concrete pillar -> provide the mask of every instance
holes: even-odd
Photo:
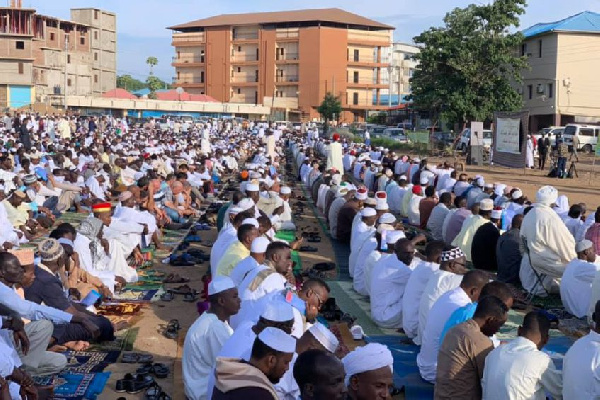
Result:
[[[554,116],[554,121],[553,125],[556,126],[561,126],[561,114],[559,113],[555,113]]]

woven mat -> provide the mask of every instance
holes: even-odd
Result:
[[[91,399],[95,399],[103,390],[110,376],[110,372],[103,372],[101,373],[88,373],[84,374],[74,373],[62,373],[57,376],[49,376],[35,379],[37,384],[43,386],[54,385],[54,399],[86,400]]]
[[[121,353],[119,350],[112,350],[110,351],[69,351],[64,354],[69,362],[63,371],[63,372],[76,373],[88,373],[103,372],[108,365],[116,362]]]

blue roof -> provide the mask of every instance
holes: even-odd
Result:
[[[539,23],[528,28],[521,32],[527,38],[528,38],[542,34],[557,31],[582,32],[596,32],[600,33],[600,13],[585,11],[559,21],[544,23]]]

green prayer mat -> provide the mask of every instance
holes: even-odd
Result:
[[[296,232],[291,230],[280,230],[275,234],[275,238],[281,240],[283,240],[289,243],[294,241],[296,238],[295,233],[296,235]]]

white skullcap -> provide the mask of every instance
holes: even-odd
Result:
[[[393,214],[389,213],[384,213],[386,214],[381,215],[378,221],[381,224],[392,224],[396,222],[396,218]]]
[[[340,187],[337,192],[336,195],[336,197],[340,197],[345,196],[348,192],[349,190],[345,187]]]
[[[257,220],[258,219],[252,218],[247,218],[242,221],[242,225],[244,225],[249,224],[254,226],[257,228],[259,228],[259,224]]]
[[[285,353],[295,353],[296,347],[296,339],[290,335],[279,329],[272,327],[267,327],[258,335],[258,339],[266,345],[272,349],[278,351]]]
[[[493,200],[489,199],[484,199],[480,201],[480,210],[483,211],[489,211],[493,210],[494,206],[494,204]]]
[[[380,224],[377,229],[377,232],[381,234],[384,232],[382,231],[393,231],[394,229],[395,228],[391,225],[387,224]]]
[[[406,175],[401,175],[399,178],[399,180],[408,180]]]
[[[584,239],[576,244],[576,248],[575,249],[577,253],[583,252],[584,251],[592,247],[593,246],[593,242],[587,239]]]
[[[365,205],[374,206],[377,204],[376,199],[370,197],[363,201]]]
[[[233,288],[236,288],[236,286],[232,279],[226,276],[217,276],[213,278],[208,287],[208,296],[214,295]]]
[[[558,195],[558,191],[552,186],[544,186],[540,188],[536,194],[536,202],[545,205],[550,205],[556,202]]]
[[[514,199],[521,199],[519,198],[523,197],[523,192],[521,190],[517,190],[513,192],[511,196],[513,200]]]
[[[368,208],[364,208],[361,212],[362,217],[372,217],[377,215],[376,210],[370,207],[366,207]]]
[[[238,204],[238,207],[243,211],[249,210],[251,208],[255,206],[255,202],[250,198],[245,198],[241,200],[240,200]]]
[[[420,161],[420,158],[416,157],[418,158],[414,158],[412,161],[416,163],[420,163],[421,159]]]
[[[257,184],[251,183],[246,185],[246,192],[251,191],[259,191],[259,186]]]
[[[287,186],[283,186],[282,188],[281,186],[280,193],[285,195],[290,194],[291,194],[291,188]]]
[[[287,303],[284,301],[272,301],[268,302],[265,308],[261,314],[261,317],[268,321],[277,322],[286,322],[294,319],[294,315],[293,310],[291,304]]]
[[[425,175],[426,176],[421,176],[420,179],[420,184],[423,185],[427,185],[429,182],[429,180],[427,176]]]
[[[334,174],[331,179],[331,183],[335,185],[340,185],[340,184],[342,180],[342,175],[340,174]]]
[[[392,177],[393,175],[393,173],[391,169],[387,168],[385,172],[385,175],[389,177]]]
[[[270,241],[265,237],[260,236],[254,239],[251,245],[250,253],[265,253],[267,248],[270,243]]]
[[[501,209],[494,209],[491,214],[491,218],[496,219],[501,219],[502,217],[503,210]]]
[[[236,206],[229,208],[229,214],[237,215],[239,213],[244,211],[241,207],[237,206]]]
[[[332,332],[320,322],[316,322],[313,326],[311,326],[308,330],[314,337],[325,349],[331,353],[335,353],[339,344],[338,340]]]
[[[376,370],[388,366],[393,373],[393,359],[392,354],[388,348],[384,345],[376,343],[371,343],[364,346],[358,347],[353,351],[347,354],[342,360],[346,374],[345,381],[346,386],[348,386],[351,377],[364,372]]]
[[[356,195],[355,194],[356,199],[363,201],[367,199],[368,197],[368,193],[366,189],[364,188],[360,188],[362,189],[357,190]]]
[[[377,199],[376,208],[376,210],[380,211],[389,209],[389,206],[386,200],[387,199]]]
[[[495,187],[494,193],[498,196],[502,196],[504,194],[504,190],[506,187],[506,185],[504,184],[498,183]]]
[[[406,237],[403,231],[395,230],[393,231],[388,231],[386,234],[386,243],[389,244],[394,244],[399,240]]]
[[[475,182],[479,187],[483,187],[485,186],[485,182],[483,178],[484,177],[478,177],[475,181]]]

